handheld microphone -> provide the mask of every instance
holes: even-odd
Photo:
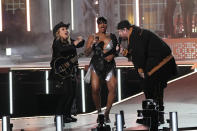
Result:
[[[99,36],[95,36],[94,39],[94,45],[93,43],[94,46],[97,45],[99,40]]]
[[[120,37],[119,36],[117,46],[118,46],[118,50],[116,49],[117,56],[120,52],[120,46],[122,39],[122,37]]]
[[[99,40],[99,36],[95,36],[95,41],[98,42]]]

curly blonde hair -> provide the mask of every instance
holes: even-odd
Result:
[[[68,37],[66,40],[61,37],[59,33],[60,32],[60,28],[59,27],[58,32],[57,30],[55,37],[56,35],[56,40],[59,40],[63,43],[67,43],[67,41],[70,45],[71,44],[70,31]]]

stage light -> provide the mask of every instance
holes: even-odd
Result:
[[[74,30],[74,13],[73,0],[71,0],[71,20],[72,24],[71,25],[71,29]]]
[[[45,80],[46,84],[45,82],[46,87],[45,85],[46,90],[46,94],[49,94],[49,82],[48,78],[49,74],[49,71],[45,71]]]
[[[117,69],[117,71],[118,77],[117,75],[118,79],[118,102],[121,101],[121,96],[122,98],[121,93],[121,70],[119,69]]]
[[[0,31],[3,31],[2,18],[2,1],[0,0]]]
[[[7,127],[7,118],[8,117],[4,116],[2,118],[2,129],[3,131],[7,131],[8,130]]]
[[[171,112],[169,113],[170,117],[170,129],[173,131],[178,131],[178,119],[177,112]]]
[[[10,117],[8,116],[2,116],[2,131],[11,131]]]
[[[61,115],[57,115],[55,119],[56,119],[56,131],[63,131],[63,116]]]
[[[98,0],[96,0],[95,3],[96,6],[98,4]]]
[[[139,0],[136,0],[136,25],[139,26]]]
[[[116,121],[117,131],[123,131],[123,127],[122,118],[121,114],[116,114]]]
[[[81,81],[82,95],[82,112],[86,112],[86,111],[85,104],[86,106],[85,99],[85,89],[84,76],[84,69],[81,69]]]
[[[50,24],[50,30],[54,29],[53,28],[52,15],[52,4],[51,0],[49,0],[49,12]]]
[[[26,7],[27,21],[27,31],[31,31],[30,24],[30,0],[26,0]]]
[[[6,55],[9,56],[12,54],[11,49],[12,48],[6,48]]]
[[[10,110],[10,114],[13,114],[13,89],[12,76],[12,71],[10,71],[9,74],[9,100]]]

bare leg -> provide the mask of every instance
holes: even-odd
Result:
[[[91,73],[91,81],[92,91],[92,95],[95,106],[99,113],[101,111],[101,107],[100,92],[100,88],[99,81],[100,83],[99,78],[96,73],[92,70]]]
[[[109,117],[109,113],[111,109],[113,103],[116,95],[116,89],[117,81],[115,76],[113,75],[111,79],[107,82],[107,85],[109,93],[108,92],[107,106],[105,107],[107,107],[105,111],[105,116],[108,117]]]

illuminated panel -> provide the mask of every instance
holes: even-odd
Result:
[[[2,20],[2,1],[0,0],[0,31],[4,30],[3,29]]]
[[[45,80],[46,84],[45,82],[45,88],[46,94],[49,94],[49,80],[48,79],[49,73],[48,69],[46,72],[45,70]]]
[[[81,69],[81,80],[82,94],[82,112],[86,112],[85,103],[86,105],[85,100],[85,89],[84,76],[84,71],[85,70]]]
[[[12,77],[12,73],[10,70],[9,75],[9,100],[10,110],[10,114],[13,114],[13,90]]]
[[[118,75],[118,101],[121,101],[121,96],[122,98],[121,93],[121,70],[119,69],[117,69]]]
[[[71,27],[73,31],[74,29],[74,11],[73,4],[73,0],[71,0],[71,20],[72,24]]]
[[[98,32],[98,28],[97,21],[98,18],[96,16],[95,21],[96,33]]]
[[[51,0],[49,0],[49,12],[50,24],[50,30],[54,29],[53,28],[52,17],[52,5]]]
[[[139,26],[139,0],[136,0],[136,25]]]
[[[31,31],[30,24],[30,0],[26,0],[26,7],[27,21],[27,31]]]

